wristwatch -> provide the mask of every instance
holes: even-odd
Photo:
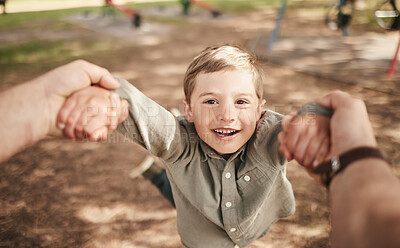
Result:
[[[342,171],[350,164],[358,160],[366,158],[376,158],[384,160],[389,163],[383,154],[381,150],[375,147],[359,147],[348,151],[338,156],[333,156],[330,161],[326,161],[322,163],[312,170],[313,173],[321,174],[322,183],[328,188],[334,176]]]

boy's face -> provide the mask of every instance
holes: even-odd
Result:
[[[229,71],[222,71],[210,73],[200,73],[196,78],[196,83],[191,96],[191,106],[184,100],[186,118],[189,122],[193,122],[200,138],[211,147],[220,154],[230,154],[235,152],[247,142],[254,133],[257,121],[259,120],[264,102],[260,104],[256,93],[250,72],[242,70],[233,70]]]

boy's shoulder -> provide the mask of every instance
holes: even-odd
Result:
[[[258,123],[258,126],[263,125],[274,125],[282,120],[283,116],[283,115],[274,111],[266,109],[265,108],[262,112],[261,117]]]
[[[255,134],[256,137],[266,137],[264,136],[270,133],[273,132],[275,133],[280,131],[280,127],[281,127],[280,123],[283,117],[283,115],[274,111],[270,110],[263,110],[261,116],[260,120],[257,123]]]

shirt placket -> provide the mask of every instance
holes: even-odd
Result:
[[[238,221],[237,220],[237,213],[235,204],[236,204],[235,198],[236,194],[235,167],[234,160],[230,160],[232,161],[228,161],[223,171],[221,180],[222,184],[222,201],[221,205],[222,211],[222,216],[225,230],[228,235],[234,243],[238,242],[240,234],[239,229],[237,225]]]

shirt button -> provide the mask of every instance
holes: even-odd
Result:
[[[229,179],[230,177],[231,179],[231,172],[230,174],[229,172],[225,174],[225,178]]]
[[[247,176],[247,174],[244,178],[245,181],[248,182],[251,180],[250,176]]]
[[[226,202],[225,206],[228,208],[230,208],[232,205],[232,203],[230,202]]]
[[[231,227],[230,232],[235,232],[236,230],[236,228],[232,228]]]

